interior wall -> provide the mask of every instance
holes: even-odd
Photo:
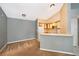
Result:
[[[1,7],[0,8],[0,50],[7,42],[7,18]]]
[[[68,33],[71,34],[72,34],[71,29],[71,20],[72,22],[71,17],[72,19],[71,14],[71,3],[67,3],[67,23]]]
[[[48,20],[52,21],[57,20],[61,21],[60,22],[60,32],[61,34],[65,34],[69,33],[68,27],[67,23],[68,25],[68,19],[67,21],[68,15],[68,13],[67,8],[68,10],[67,4],[63,4],[63,5],[59,12],[58,12],[54,15],[49,18]]]
[[[78,26],[79,28],[78,23],[79,11],[79,6],[78,8],[79,4],[79,3],[74,4],[76,3],[72,3],[71,6],[70,18],[71,22],[70,22],[72,26],[71,27],[71,32],[73,35],[74,40],[73,41],[74,45],[73,43],[74,46],[78,46]]]
[[[19,19],[15,18],[8,18],[7,21],[7,31],[8,33],[7,34],[8,38],[7,36],[8,42],[11,42],[25,39],[32,38],[36,38],[36,21],[28,20]]]
[[[67,9],[67,4],[64,4],[60,11],[60,16],[61,14],[60,18],[61,22],[60,20],[61,24],[60,22],[61,30],[60,28],[61,33],[68,33],[67,22],[67,16],[68,18],[67,12],[68,14]]]

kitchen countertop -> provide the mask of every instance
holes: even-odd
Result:
[[[47,33],[40,33],[40,35],[45,35],[49,36],[47,35],[59,36],[72,36],[72,34],[59,34]]]

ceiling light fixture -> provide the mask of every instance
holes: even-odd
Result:
[[[51,8],[53,6],[55,6],[55,4],[51,4],[50,7]]]
[[[22,17],[26,17],[26,14],[22,14]]]

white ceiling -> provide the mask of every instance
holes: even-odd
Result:
[[[61,8],[63,4],[59,3],[55,3],[55,6],[52,6],[50,9],[50,3],[0,3],[0,5],[7,16],[7,17],[16,18],[27,20],[34,20],[37,19],[35,18],[46,19],[50,17],[54,14],[58,12]],[[23,17],[22,14],[26,14],[26,17]]]

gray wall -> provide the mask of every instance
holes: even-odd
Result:
[[[7,18],[5,14],[1,8],[0,9],[0,50],[7,42]]]
[[[19,19],[13,18],[8,18],[7,21],[7,33],[8,31],[7,36],[8,42],[11,42],[25,39],[30,38],[36,38],[36,21],[28,20]]]
[[[40,35],[40,40],[39,38],[40,42],[40,48],[51,50],[63,51],[68,52],[72,52],[73,44],[73,37],[71,36],[67,36],[53,35],[47,35],[49,36],[45,35]]]
[[[79,3],[67,3],[67,5],[68,11],[67,9],[68,13],[68,19],[67,17],[68,21],[68,25],[67,23],[68,27],[68,31],[71,35],[72,33],[72,28],[71,30],[72,23],[74,20],[73,19],[77,17],[79,14]]]
[[[78,46],[78,26],[77,28],[78,24],[77,25],[78,20],[77,22],[79,15],[79,3],[71,3],[71,8],[69,9],[71,9],[69,14],[71,15],[69,17],[71,18],[68,20],[72,21],[70,22],[71,26],[71,33],[72,33],[74,38],[73,42],[74,44],[72,45],[77,46]]]
[[[71,3],[71,9],[79,9],[79,3]]]
[[[77,29],[77,17],[79,17],[79,3],[69,3],[67,4],[68,10],[68,19],[67,17],[68,21],[68,25],[67,23],[68,27],[68,32],[73,35],[74,39],[73,40],[73,45],[76,46],[77,46],[78,42],[77,44],[78,40],[77,42],[77,35],[78,37],[77,32],[78,34]]]

